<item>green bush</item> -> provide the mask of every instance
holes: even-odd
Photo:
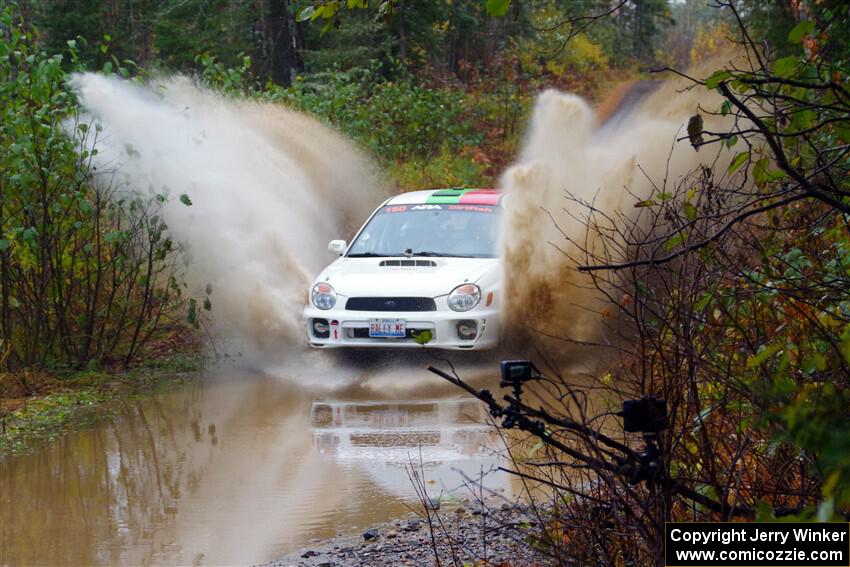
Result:
[[[0,13],[0,28],[8,32],[0,38],[0,184],[0,369],[85,367],[102,362],[129,362],[151,338],[157,338],[163,327],[174,320],[175,308],[180,303],[181,287],[178,282],[177,246],[172,243],[159,211],[166,197],[150,198],[117,191],[114,185],[96,182],[92,164],[99,132],[80,119],[74,94],[67,87],[62,55],[47,55],[9,7]]]
[[[345,72],[338,71],[313,75],[308,79],[300,78],[288,89],[270,85],[266,97],[312,114],[334,126],[374,153],[381,161],[388,161],[435,157],[445,145],[456,151],[481,142],[482,136],[474,130],[466,94],[461,91],[445,88],[432,88],[419,85],[410,77],[397,81],[385,81],[372,69],[356,69]]]
[[[389,174],[400,189],[407,191],[411,190],[450,187],[482,187],[488,184],[484,169],[469,156],[456,152],[445,146],[435,158],[414,158],[404,161],[392,162],[389,167]]]

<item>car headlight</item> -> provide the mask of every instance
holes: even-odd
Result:
[[[448,296],[448,305],[452,310],[462,312],[467,311],[473,308],[479,303],[481,294],[477,285],[471,284],[464,284],[455,288]]]
[[[311,294],[311,298],[313,305],[322,310],[328,310],[334,307],[336,303],[336,293],[331,285],[323,282],[314,285]]]

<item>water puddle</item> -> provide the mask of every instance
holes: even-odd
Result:
[[[463,477],[474,478],[498,466],[499,436],[489,428],[483,406],[435,380],[417,376],[418,388],[401,393],[383,383],[319,392],[294,385],[292,381],[241,372],[228,372],[198,379],[177,390],[126,403],[117,418],[39,448],[36,452],[0,460],[0,564],[244,564],[269,560],[310,544],[311,539],[356,532],[375,523],[404,515],[418,504],[408,471],[411,465],[423,468],[430,496],[470,495]],[[487,474],[484,485],[511,495],[511,479],[503,473]]]

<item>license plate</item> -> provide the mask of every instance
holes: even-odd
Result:
[[[370,319],[369,336],[376,338],[404,338],[406,335],[406,321],[402,319]]]

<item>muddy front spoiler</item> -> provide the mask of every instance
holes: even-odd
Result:
[[[308,343],[315,348],[428,348],[458,350],[482,350],[494,348],[498,344],[499,328],[499,313],[497,309],[475,308],[465,313],[448,310],[421,312],[350,311],[342,309],[320,310],[309,306],[304,312]],[[370,321],[378,319],[397,319],[405,322],[407,332],[403,338],[369,337]],[[422,334],[426,331],[430,333],[430,339],[424,343],[417,342],[417,337],[421,340],[429,336]],[[468,338],[472,327],[476,329],[475,338]],[[317,332],[317,327],[323,331],[327,328],[327,332]]]

